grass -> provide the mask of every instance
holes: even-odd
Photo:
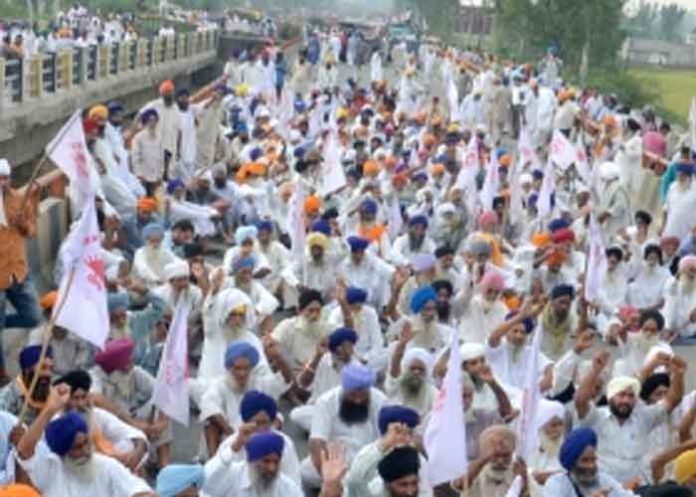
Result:
[[[647,87],[659,90],[659,106],[677,118],[683,123],[687,123],[691,99],[696,96],[696,70],[658,69],[660,68],[637,67],[628,69],[629,74],[640,80],[641,84]]]

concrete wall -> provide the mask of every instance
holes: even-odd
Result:
[[[27,253],[29,262],[37,291],[41,294],[54,288],[58,282],[53,282],[53,270],[55,263],[55,259],[61,243],[69,229],[69,212],[67,198],[50,197],[40,202],[37,220],[37,235],[34,239],[27,241]]]

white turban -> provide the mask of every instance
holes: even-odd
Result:
[[[217,322],[221,328],[225,328],[227,320],[232,311],[242,305],[246,306],[247,313],[246,320],[247,329],[254,327],[254,307],[250,298],[243,292],[235,288],[228,288],[218,294],[217,298],[220,304],[217,308],[218,310]]]
[[[601,164],[599,172],[602,180],[607,181],[617,179],[620,177],[620,169],[618,165],[613,162],[608,161]]]
[[[166,280],[168,281],[175,278],[186,277],[188,278],[190,275],[190,270],[188,262],[181,260],[173,262],[166,265],[164,269],[164,275]]]
[[[565,421],[565,408],[560,402],[541,399],[536,414],[535,424],[537,431],[539,430],[554,418],[558,418]]]
[[[461,345],[460,349],[461,361],[467,361],[481,357],[485,357],[485,348],[483,344],[477,343],[465,343]]]
[[[519,177],[519,183],[522,184],[530,184],[533,182],[533,178],[531,174],[527,173],[522,173]]]
[[[456,213],[456,207],[453,203],[449,202],[446,202],[441,204],[437,207],[436,211],[438,215],[443,216],[446,214],[452,214]]]
[[[402,357],[401,366],[402,373],[408,370],[414,361],[420,361],[424,366],[426,370],[426,375],[429,379],[432,373],[433,365],[433,360],[431,354],[423,348],[419,347],[409,347]]]
[[[644,365],[646,365],[652,361],[659,353],[665,354],[670,357],[674,357],[674,353],[672,348],[669,344],[665,343],[659,343],[650,348],[650,349],[646,355],[644,362]]]
[[[11,168],[10,164],[7,160],[3,158],[4,159],[0,159],[0,175],[5,176],[9,176],[11,173]]]
[[[637,397],[640,391],[641,385],[639,381],[635,378],[630,376],[619,376],[611,379],[607,386],[607,399],[610,400],[616,395],[628,389],[632,390]]]

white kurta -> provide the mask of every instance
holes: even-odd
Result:
[[[247,462],[219,461],[213,459],[205,465],[205,483],[202,490],[211,497],[303,497],[304,495],[300,487],[291,479],[282,472],[279,473],[277,478],[271,489],[263,495],[255,489],[252,483]]]

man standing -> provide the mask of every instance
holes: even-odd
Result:
[[[0,247],[0,332],[5,328],[33,328],[39,324],[41,315],[26,257],[25,246],[26,240],[34,237],[36,230],[35,223],[39,189],[36,185],[31,185],[24,197],[10,186],[11,167],[7,160],[0,158],[0,238],[1,242]],[[6,384],[9,380],[4,363],[4,356],[0,344],[0,385]],[[6,315],[6,304],[8,300],[16,311],[12,314]]]

